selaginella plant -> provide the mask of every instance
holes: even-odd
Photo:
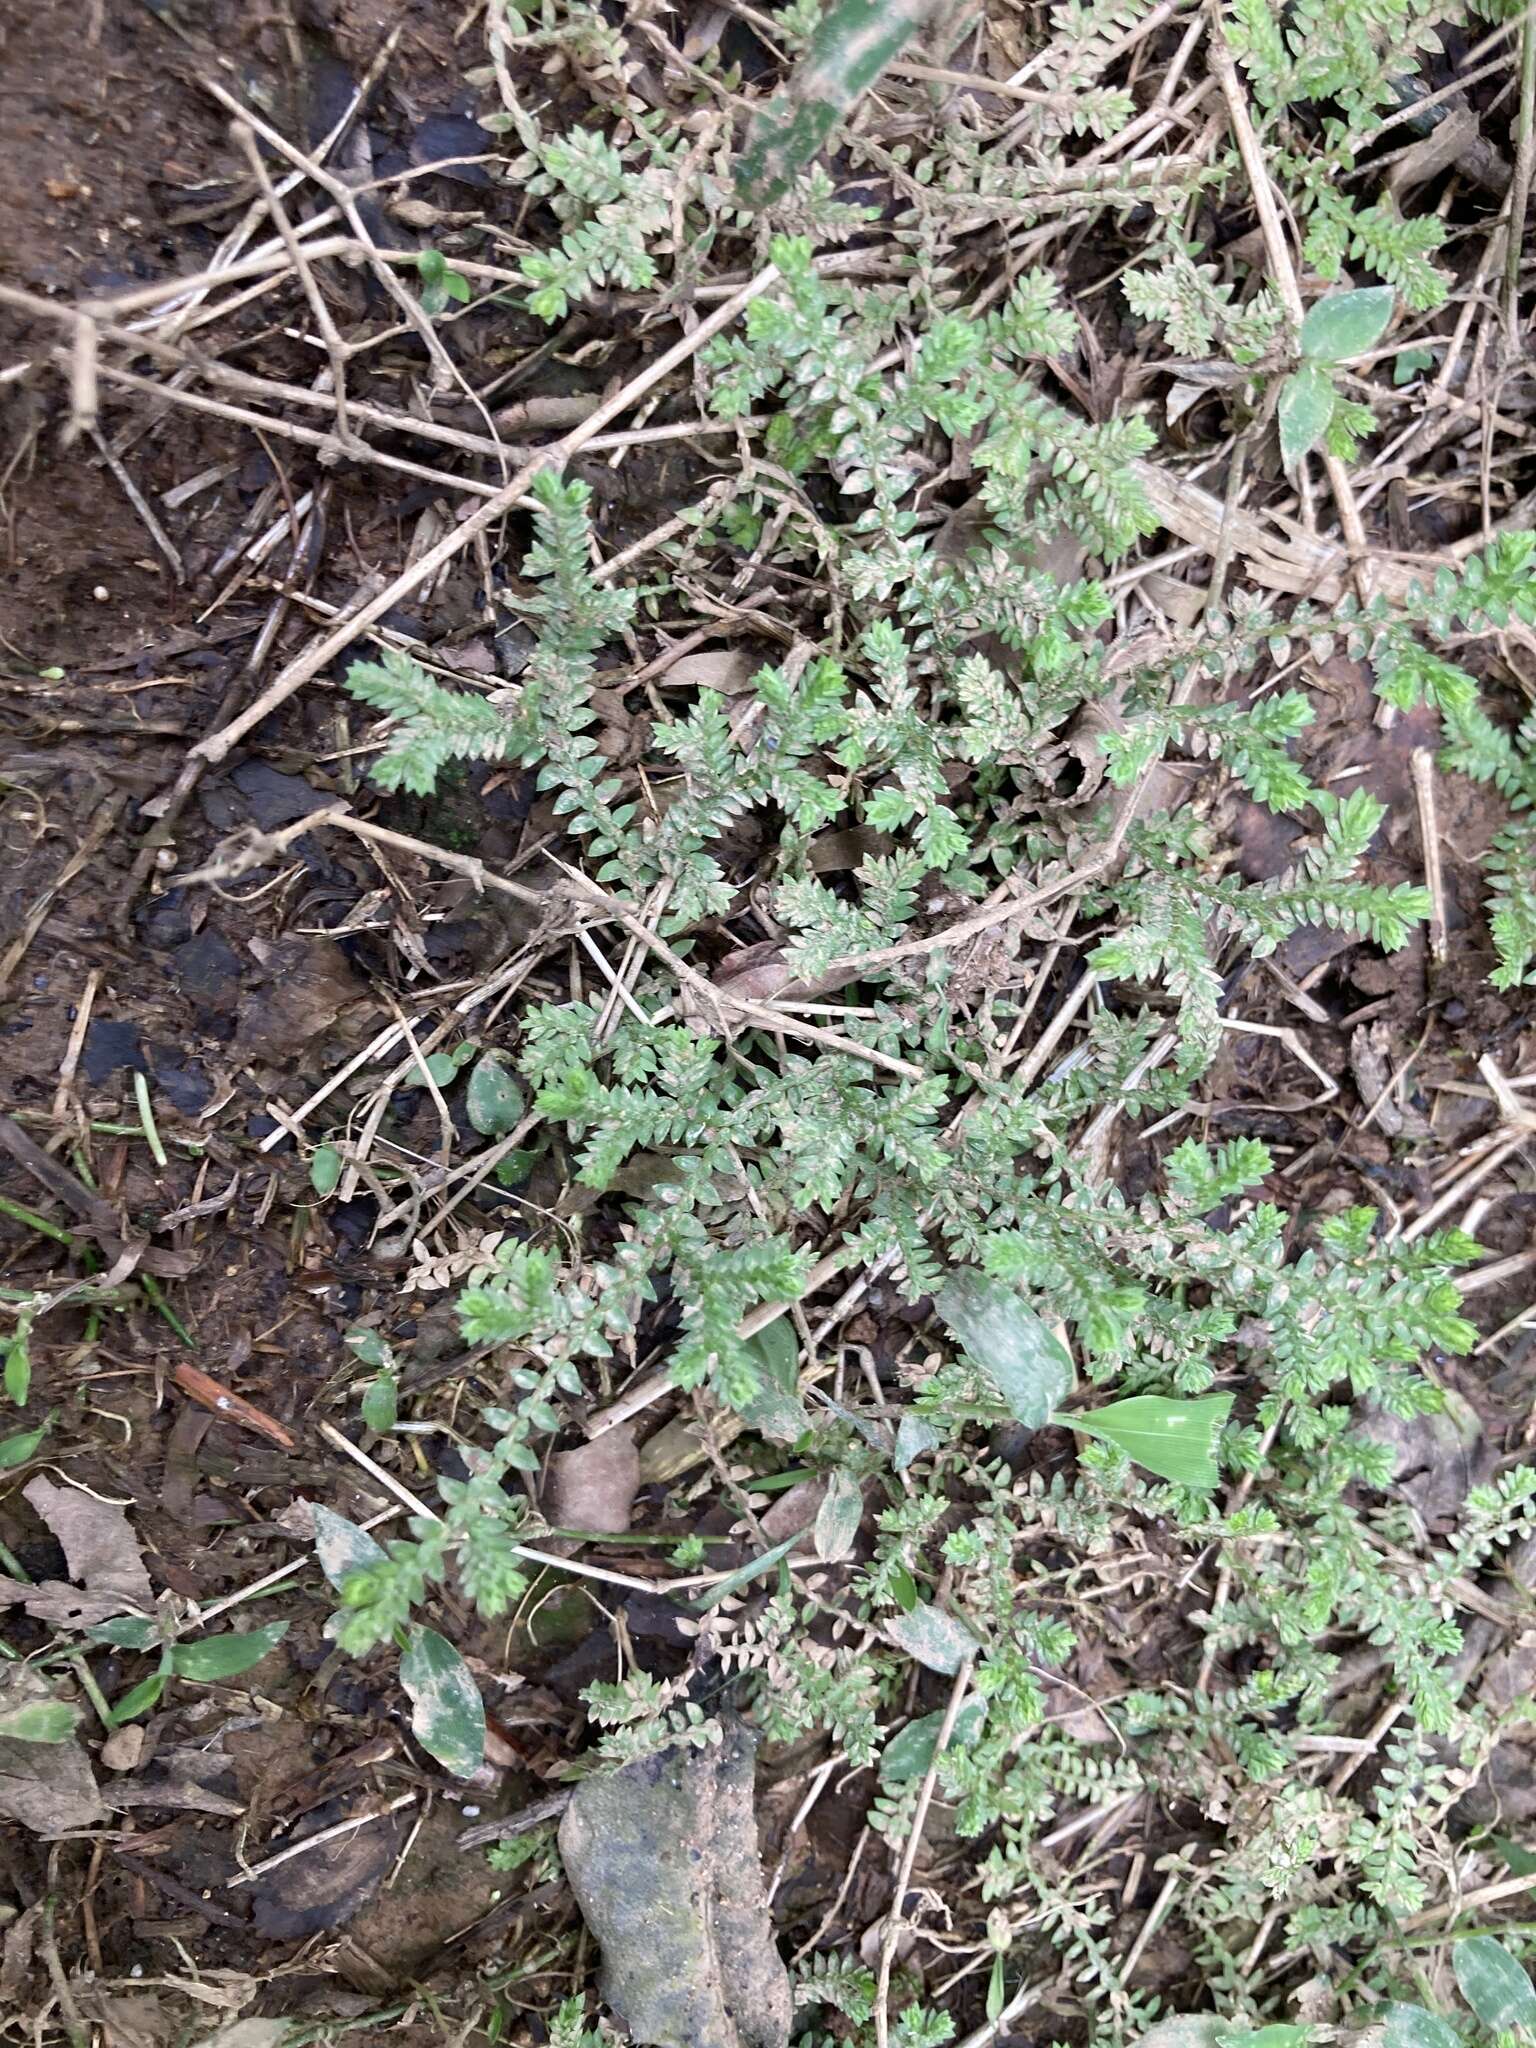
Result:
[[[1443,1400],[1422,1359],[1471,1347],[1453,1276],[1476,1249],[1453,1229],[1404,1242],[1367,1206],[1317,1218],[1267,1198],[1277,1163],[1256,1139],[1174,1145],[1147,1193],[1118,1191],[1095,1139],[1123,1116],[1184,1111],[1223,1042],[1234,969],[1317,923],[1393,952],[1429,910],[1424,889],[1372,874],[1382,805],[1313,784],[1295,750],[1314,712],[1303,688],[1250,688],[1301,650],[1365,659],[1391,704],[1431,702],[1446,720],[1452,760],[1529,803],[1527,741],[1494,725],[1449,643],[1536,612],[1529,537],[1505,538],[1401,599],[1277,605],[1241,588],[1194,623],[1123,633],[1113,566],[1156,528],[1142,467],[1155,435],[1134,405],[1090,417],[1049,373],[1079,334],[1049,272],[1025,265],[977,309],[943,261],[908,261],[875,286],[831,275],[802,235],[770,242],[778,279],[702,360],[711,411],[738,431],[735,458],[636,588],[598,571],[588,488],[542,475],[517,611],[534,644],[523,672],[481,694],[445,687],[404,655],[353,668],[349,689],[388,720],[376,784],[425,796],[452,762],[505,762],[532,771],[575,863],[656,940],[626,994],[531,1004],[512,1055],[532,1104],[524,1156],[555,1156],[585,1194],[560,1227],[510,1231],[458,1299],[465,1340],[495,1348],[507,1391],[441,1510],[342,1575],[341,1643],[359,1653],[392,1636],[445,1580],[493,1619],[520,1600],[540,1522],[507,1475],[536,1469],[574,1409],[612,1391],[611,1357],[642,1343],[766,1462],[788,1450],[827,1487],[811,1536],[837,1577],[806,1593],[782,1544],[699,1611],[710,1643],[771,1735],[829,1730],[848,1764],[878,1770],[877,1829],[901,1837],[934,1752],[936,1716],[890,1733],[914,1664],[969,1684],[967,1733],[936,1764],[960,1836],[977,1842],[999,1978],[1025,1927],[1043,1931],[1102,2005],[1101,2031],[1129,2038],[1153,2013],[1119,1968],[1100,1905],[1073,1893],[1039,1839],[1066,1809],[1151,1793],[1243,1822],[1218,1873],[1192,1873],[1179,1911],[1227,2009],[1254,2010],[1240,1962],[1262,1926],[1287,1950],[1381,1941],[1423,1899],[1423,1853],[1497,1722],[1462,1699],[1448,1589],[1532,1526],[1536,1478],[1522,1466],[1473,1491],[1449,1543],[1404,1549],[1391,1450],[1363,1418],[1415,1425]],[[912,200],[908,245],[926,260],[980,207],[1027,227],[1059,206],[1144,207],[1172,261],[1128,273],[1125,300],[1178,351],[1281,377],[1281,437],[1292,464],[1371,430],[1347,378],[1402,307],[1435,303],[1438,223],[1409,224],[1336,191],[1396,62],[1426,30],[1370,17],[1313,52],[1264,3],[1244,1],[1227,26],[1256,100],[1276,124],[1317,273],[1338,282],[1289,338],[1272,288],[1235,291],[1188,233],[1188,203],[1227,169],[1164,159],[1072,185],[1060,175],[1073,134],[1116,135],[1133,108],[1099,79],[1135,7],[1070,7],[1025,112],[1035,157],[986,156],[962,129],[913,147],[849,142]],[[721,560],[818,593],[744,688],[661,689],[643,778],[600,744],[601,692],[624,636]],[[1088,1731],[1048,1718],[1045,1688],[1075,1643],[1064,1613],[1086,1572],[1153,1541],[1205,1644],[1202,1679],[1098,1702]],[[667,146],[638,125],[622,144],[523,137],[567,230],[561,252],[523,266],[543,315],[650,262],[635,228]],[[857,1274],[939,1307],[887,1402],[810,1397],[772,1319]],[[1303,1743],[1337,1736],[1334,1685],[1346,1647],[1364,1643],[1389,1665],[1400,1711],[1385,1769],[1335,1793],[1296,1778]],[[1292,866],[1257,883],[1223,868],[1210,806],[1150,807],[1156,767],[1172,749],[1300,829]],[[591,1694],[607,1762],[710,1736],[677,1688],[635,1680]],[[1091,990],[1074,1050],[1031,1070],[1024,947],[1077,946]],[[1528,834],[1518,825],[1495,856],[1503,978],[1523,976],[1536,943]],[[746,844],[777,1029],[732,994]],[[867,2021],[863,1980],[833,1967],[806,1971],[802,2000]],[[602,929],[604,905],[555,892],[551,912]],[[997,1454],[1000,1429],[1031,1432],[1031,1463]],[[808,172],[797,200],[825,219],[829,192]],[[854,850],[835,872],[816,855],[834,831]],[[1284,111],[1325,101],[1335,111],[1308,127]],[[1362,261],[1382,282],[1344,285],[1343,262]]]

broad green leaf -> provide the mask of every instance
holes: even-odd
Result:
[[[1059,1414],[1054,1418],[1066,1427],[1111,1443],[1138,1464],[1172,1483],[1207,1490],[1219,1483],[1214,1451],[1232,1406],[1232,1395],[1190,1400],[1153,1396],[1130,1397],[1092,1410]]]
[[[1285,379],[1281,387],[1277,412],[1282,458],[1287,467],[1293,467],[1321,441],[1333,416],[1337,395],[1329,373],[1317,363],[1304,364]]]
[[[807,1530],[802,1528],[756,1558],[749,1561],[707,1590],[691,1603],[696,1610],[706,1611],[782,1562],[806,1535]]]
[[[1492,1936],[1478,1935],[1454,1944],[1452,1954],[1457,1983],[1469,2006],[1486,2026],[1499,2032],[1517,2027],[1536,2028],[1536,1989],[1524,1967]]]
[[[368,1428],[382,1434],[393,1428],[398,1412],[397,1384],[393,1373],[384,1370],[369,1385],[362,1396],[361,1407],[362,1419]]]
[[[387,1561],[385,1553],[370,1535],[345,1518],[316,1502],[313,1506],[317,1561],[331,1586],[340,1592],[348,1575]]]
[[[412,1730],[419,1744],[454,1776],[468,1778],[479,1768],[485,1752],[485,1708],[474,1680],[457,1649],[438,1633],[418,1624],[411,1629],[408,1645],[400,1661],[401,1683],[413,1703]]]
[[[832,1475],[815,1521],[814,1542],[818,1556],[825,1562],[837,1562],[847,1557],[852,1549],[863,1513],[863,1492],[856,1480],[846,1471],[838,1469]]]
[[[756,211],[778,200],[829,139],[838,121],[873,84],[933,10],[934,0],[833,0],[815,27],[806,52],[788,83],[754,116],[736,171],[737,197],[743,205]]]
[[[935,1310],[973,1363],[992,1381],[1014,1417],[1027,1428],[1041,1429],[1072,1388],[1074,1371],[1070,1356],[1042,1319],[1009,1284],[969,1269],[955,1273],[935,1297]]]
[[[1383,2028],[1383,2048],[1460,2048],[1459,2038],[1452,2027],[1437,2014],[1415,2004],[1389,2002],[1375,2009]]]
[[[357,1327],[345,1333],[344,1341],[362,1363],[377,1371],[382,1371],[390,1364],[391,1356],[389,1348],[375,1330]]]
[[[76,1724],[78,1710],[62,1702],[53,1700],[33,1700],[0,1714],[0,1738],[35,1744],[57,1744],[69,1738]]]
[[[87,1629],[86,1633],[91,1642],[136,1650],[146,1650],[156,1641],[158,1633],[156,1622],[148,1618],[135,1616],[121,1616],[106,1620]]]
[[[521,1085],[497,1052],[486,1052],[472,1070],[466,1089],[465,1110],[472,1128],[482,1136],[498,1137],[512,1131],[523,1113],[525,1100]]]
[[[19,1408],[25,1405],[30,1391],[31,1375],[29,1327],[20,1327],[4,1347],[3,1385],[8,1398]]]
[[[1435,359],[1433,352],[1427,349],[1407,349],[1399,352],[1393,360],[1392,380],[1395,387],[1407,385],[1423,372],[1433,368]]]
[[[289,1622],[280,1621],[246,1633],[229,1633],[175,1646],[171,1652],[172,1667],[177,1675],[193,1680],[210,1681],[235,1676],[251,1668],[276,1647],[288,1631]]]
[[[112,1726],[121,1726],[153,1707],[159,1700],[164,1690],[167,1673],[162,1668],[134,1687],[111,1708]]]
[[[52,1419],[51,1415],[35,1429],[10,1436],[0,1441],[0,1470],[10,1469],[26,1463],[35,1453],[46,1435]]]
[[[959,1620],[933,1603],[919,1603],[907,1612],[884,1618],[884,1628],[889,1638],[927,1668],[952,1676],[965,1660],[976,1655],[980,1646],[972,1632]]]
[[[459,1062],[453,1054],[439,1051],[429,1055],[423,1060],[418,1060],[410,1077],[411,1082],[415,1085],[424,1085],[428,1079],[440,1090],[451,1084],[456,1078]]]
[[[898,1606],[904,1614],[910,1614],[916,1609],[919,1599],[916,1583],[904,1566],[896,1564],[891,1569],[888,1576],[889,1589]]]
[[[322,1145],[316,1149],[310,1160],[310,1180],[313,1191],[323,1199],[333,1193],[340,1180],[343,1164],[340,1152],[332,1146]]]
[[[1521,1876],[1536,1874],[1536,1850],[1523,1846],[1506,1836],[1493,1836],[1491,1845],[1505,1863],[1512,1875]]]
[[[762,1384],[741,1412],[745,1422],[771,1441],[782,1444],[793,1443],[811,1427],[810,1418],[798,1390],[799,1341],[791,1318],[782,1315],[746,1341],[746,1347],[762,1372]]]
[[[1236,2024],[1217,2036],[1216,2048],[1306,2048],[1316,2031],[1313,2027],[1288,2023],[1275,2023],[1254,2029]]]
[[[1305,315],[1300,334],[1301,355],[1312,362],[1335,364],[1350,361],[1370,350],[1385,332],[1394,312],[1395,294],[1391,286],[1378,286],[1331,294],[1315,303]]]
[[[905,1415],[898,1426],[892,1468],[898,1473],[906,1471],[918,1457],[936,1448],[941,1440],[938,1430],[921,1416]]]
[[[932,1760],[944,1717],[942,1710],[912,1721],[887,1743],[880,1760],[879,1771],[883,1786],[894,1786],[924,1776]],[[966,1747],[978,1740],[986,1720],[986,1702],[977,1696],[963,1702],[946,1748]]]

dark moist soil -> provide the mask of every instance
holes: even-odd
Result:
[[[370,1512],[306,1423],[354,1362],[339,1333],[383,1292],[394,1329],[442,1325],[441,1306],[398,1294],[388,1263],[362,1252],[376,1210],[371,1198],[317,1212],[291,1139],[261,1153],[272,1095],[296,1104],[391,1017],[383,992],[405,986],[403,943],[436,976],[503,956],[505,925],[474,910],[404,931],[377,917],[331,938],[380,877],[348,847],[299,840],[290,867],[218,892],[166,886],[166,869],[191,870],[234,828],[292,823],[352,784],[311,760],[348,737],[330,692],[317,687],[281,729],[204,780],[145,887],[130,887],[134,858],[193,741],[212,728],[274,602],[272,586],[220,566],[263,496],[324,488],[327,545],[298,581],[335,600],[375,563],[397,564],[425,494],[310,464],[307,451],[104,388],[101,427],[170,531],[186,571],[178,581],[92,446],[60,447],[60,385],[45,357],[68,333],[0,306],[0,362],[36,361],[0,394],[0,958],[19,956],[0,995],[0,1110],[76,1165],[161,1255],[163,1299],[191,1344],[145,1304],[99,1322],[63,1308],[40,1328],[27,1420],[51,1410],[53,1455],[74,1480],[126,1506],[155,1584],[205,1607],[310,1551],[303,1523],[276,1520],[305,1497]],[[54,1890],[65,1969],[110,1979],[183,1973],[183,1959],[268,1980],[261,2009],[345,2020],[390,2007],[408,1981],[453,1985],[526,1942],[530,1915],[550,1916],[553,1896],[456,1849],[465,1816],[410,1760],[393,1675],[362,1673],[321,1638],[324,1603],[310,1596],[244,1605],[216,1628],[293,1622],[284,1645],[231,1686],[179,1690],[129,1770],[98,1769],[115,1833],[55,1846],[0,1820],[0,1928]],[[487,141],[468,119],[450,9],[359,0],[301,10],[24,0],[0,15],[0,284],[60,301],[201,270],[246,208],[248,184],[223,111],[198,81],[216,77],[294,134],[328,129],[392,28],[401,34],[365,127],[377,163],[471,151]],[[0,1484],[0,1539],[31,1578],[59,1577],[63,1553],[14,1485]],[[417,1804],[233,1890],[240,1863],[406,1794]],[[56,1288],[72,1275],[55,1243],[0,1217],[5,1284]],[[293,1453],[187,1399],[174,1378],[192,1365],[293,1433]],[[185,2012],[173,1997],[116,1988],[85,2016],[159,2041]],[[432,638],[479,626],[469,577],[436,593]],[[8,1153],[0,1153],[0,1196],[59,1218],[58,1204]],[[508,1727],[507,1768],[491,1773],[498,1810],[541,1792]],[[170,1162],[159,1170],[137,1128],[133,1074],[144,1074]],[[52,1108],[80,1006],[91,991],[90,1019],[65,1113]],[[110,1698],[143,1674],[143,1658],[92,1655]],[[220,476],[179,511],[159,508],[160,494],[210,468]],[[312,629],[294,608],[270,656],[274,668]],[[512,857],[521,828],[514,793],[501,801],[500,854]],[[44,1625],[8,1619],[7,1636],[24,1653],[48,1640]],[[460,829],[482,836],[484,807],[466,793]],[[416,1091],[407,1091],[390,1126],[409,1133]],[[43,1995],[41,1973],[8,1990]],[[439,2040],[430,2025],[390,2039]],[[567,1706],[541,1695],[541,1722]],[[581,1602],[565,1625],[591,1627]]]
[[[215,479],[163,519],[183,566],[178,580],[92,445],[61,446],[61,383],[42,360],[0,393],[0,927],[0,1110],[82,1172],[157,1252],[164,1302],[191,1342],[145,1302],[99,1321],[64,1308],[38,1334],[29,1418],[52,1412],[52,1454],[74,1479],[126,1507],[156,1584],[204,1607],[310,1553],[306,1498],[361,1517],[374,1508],[313,1429],[360,1377],[341,1332],[373,1314],[408,1345],[407,1385],[450,1376],[457,1346],[442,1295],[411,1292],[406,1242],[371,1244],[374,1198],[314,1207],[305,1166],[270,1115],[274,1097],[292,1108],[434,981],[481,979],[528,937],[527,921],[407,863],[386,872],[340,834],[297,839],[283,865],[210,890],[175,885],[239,827],[280,828],[355,788],[347,701],[321,678],[201,785],[141,887],[131,873],[188,749],[251,688],[244,669],[287,576],[289,596],[264,677],[316,629],[297,597],[344,603],[373,571],[398,568],[433,491],[375,470],[322,469],[304,449],[103,387],[102,429],[149,500],[209,470]],[[237,1682],[182,1692],[148,1718],[145,1751],[105,1782],[115,1833],[54,1846],[0,1821],[0,1917],[57,1893],[59,1951],[70,1973],[178,1975],[185,1959],[267,1980],[258,2010],[355,2021],[548,1947],[572,1911],[563,1890],[456,1849],[467,1811],[522,1807],[575,1736],[579,1687],[615,1668],[610,1625],[582,1596],[562,1593],[508,1640],[448,1603],[457,1641],[482,1664],[501,1766],[453,1800],[414,1761],[389,1660],[358,1666],[333,1654],[309,1573],[304,1594],[239,1607],[233,1625],[291,1622],[284,1644]],[[258,11],[242,5],[22,0],[0,16],[0,284],[59,301],[201,270],[249,203],[244,166],[203,77],[218,78],[293,135],[323,135],[393,28],[401,33],[360,132],[375,172],[490,146],[473,121],[450,7],[381,0]],[[1443,780],[1450,956],[1437,966],[1419,940],[1390,963],[1329,931],[1298,933],[1275,964],[1327,1014],[1302,1034],[1329,1074],[1367,1074],[1358,1035],[1384,1025],[1389,1072],[1429,1022],[1416,1073],[1460,1078],[1487,1045],[1511,1074],[1534,1064],[1517,1012],[1492,993],[1473,865],[1491,830],[1485,805]],[[1209,1084],[1208,1135],[1272,1137],[1284,1166],[1276,1196],[1298,1213],[1362,1198],[1424,1202],[1427,1186],[1351,1095],[1311,1109],[1318,1082],[1276,1038],[1232,1034]],[[1373,878],[1420,878],[1408,760],[1428,734],[1413,717],[1381,728],[1363,670],[1336,659],[1324,674],[1336,701],[1306,736],[1307,767],[1320,782],[1348,772],[1394,806]],[[504,375],[509,396],[564,395],[625,368],[626,341],[587,373],[570,362],[607,324],[587,313],[520,384],[544,331],[506,311],[457,325],[453,346],[477,387]],[[385,822],[510,865],[554,824],[517,776],[476,777],[431,805],[399,803]],[[835,1898],[863,1823],[868,1785],[821,1801],[786,1865],[780,1909],[808,1932]],[[1103,1603],[1104,1639],[1084,1644],[1062,1707],[1155,1675],[1178,1619]],[[665,452],[612,469],[585,466],[614,546],[649,528],[692,488],[694,456]],[[466,669],[494,670],[505,656],[474,564],[456,571],[404,625]],[[309,557],[249,576],[225,552],[313,487],[323,498],[324,540]],[[0,1474],[0,1540],[34,1579],[61,1573],[58,1544]],[[7,1285],[59,1287],[70,1272],[56,1243],[0,1216]],[[417,1802],[232,1890],[239,1863],[410,1794]],[[1524,1356],[1502,1373],[1449,1372],[1497,1442],[1519,1412]],[[1291,856],[1283,825],[1247,806],[1224,822],[1250,879],[1278,872]],[[846,1334],[886,1367],[904,1344],[911,1311],[878,1286]],[[668,1609],[635,1596],[623,1623],[650,1669],[677,1669],[687,1653]],[[292,1436],[292,1450],[191,1399],[176,1376],[192,1366]],[[803,1783],[791,1756],[769,1761],[760,1810],[771,1865]],[[0,308],[0,366],[45,356],[68,332]],[[389,1136],[430,1157],[438,1128],[424,1091],[406,1088],[390,1104]],[[370,395],[403,404],[424,363],[409,338],[370,362]],[[250,367],[313,379],[317,364],[249,313]],[[1299,1023],[1269,968],[1247,968],[1242,1014],[1283,1027]],[[870,1856],[836,1923],[853,1937],[883,1910],[884,1875]],[[512,206],[468,168],[413,189],[435,203]],[[1438,1128],[1451,1151],[1489,1123],[1487,1103],[1441,1095]],[[1484,1243],[1523,1251],[1536,1197],[1503,1199]],[[60,1218],[57,1201],[0,1151],[0,1196]],[[102,2017],[154,2037],[153,1993],[116,1989]],[[134,1074],[145,1076],[169,1163],[158,1169],[138,1128]],[[1160,1149],[1129,1138],[1121,1160],[1130,1192],[1155,1175]],[[1523,1300],[1521,1278],[1478,1299],[1482,1327],[1496,1328]],[[92,1655],[109,1698],[142,1675],[142,1660]],[[90,1001],[74,1082],[54,1108],[81,1004]],[[342,326],[381,321],[362,284]],[[17,1648],[42,1647],[43,1625],[10,1621]],[[500,1227],[490,1194],[472,1225]]]

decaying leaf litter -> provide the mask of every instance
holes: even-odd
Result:
[[[1528,527],[1525,247],[1534,39],[1519,11],[1406,24],[1252,8],[888,9],[850,107],[814,8],[654,7],[379,21],[349,6],[252,24],[107,5],[79,28],[48,7],[22,29],[6,265],[6,513],[5,1327],[2,2022],[17,2039],[216,2040],[586,2038],[616,2013],[636,2040],[1142,2037],[1526,2027],[1531,1551],[1518,1490],[1530,1413],[1522,847],[1530,587],[1500,538]],[[1224,1263],[1235,1230],[1248,1260],[1329,1257],[1298,1321]],[[1005,1188],[1019,1161],[1092,1217],[1101,1257]],[[1275,930],[1235,885],[1283,890],[1309,858],[1310,912]],[[628,1325],[583,1352],[580,1304],[634,1298]],[[1391,1277],[1347,1279],[1361,1205]],[[1461,1227],[1464,1335],[1432,1248]],[[605,1859],[604,1800],[639,1831]],[[1315,854],[1369,847],[1358,885]],[[645,1948],[675,1905],[667,1980]],[[495,1555],[462,1550],[468,1497]],[[1438,1413],[1400,1377],[1423,1354]],[[698,1219],[696,1247],[638,1218]],[[652,1826],[656,1896],[634,1896]]]

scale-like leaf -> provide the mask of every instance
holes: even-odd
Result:
[[[419,1744],[454,1776],[468,1778],[484,1760],[485,1718],[483,1702],[473,1678],[458,1651],[439,1633],[419,1625],[413,1627],[400,1666],[401,1683],[413,1703],[412,1730]]]
[[[1042,1319],[1010,1285],[968,1268],[953,1275],[935,1298],[935,1309],[971,1361],[992,1381],[1015,1418],[1027,1428],[1042,1428],[1072,1388],[1074,1373],[1070,1356]]]
[[[1219,1477],[1214,1451],[1233,1404],[1230,1394],[1189,1401],[1157,1396],[1132,1397],[1091,1410],[1057,1415],[1057,1422],[1115,1445],[1136,1463],[1175,1484],[1201,1489],[1214,1488]]]

